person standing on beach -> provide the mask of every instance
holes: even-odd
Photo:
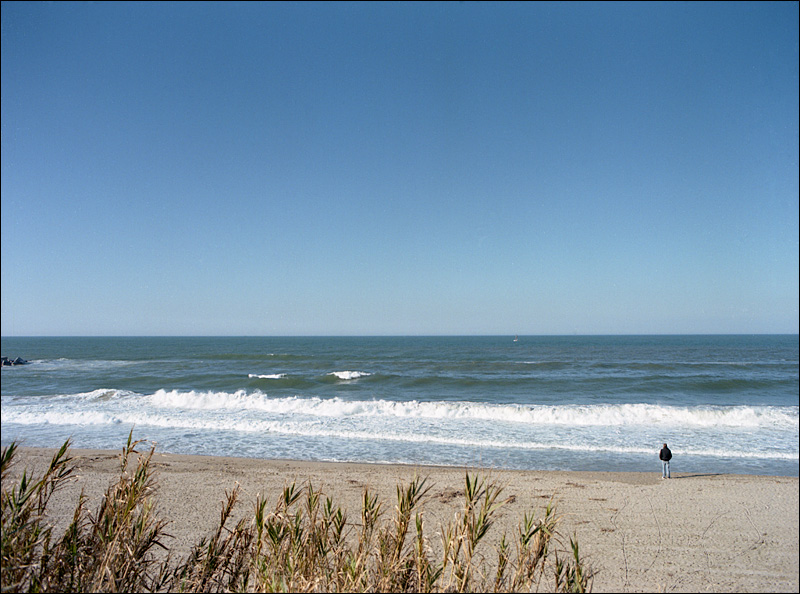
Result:
[[[670,479],[670,462],[672,454],[666,443],[664,443],[662,448],[659,453],[659,457],[662,462],[662,479]]]

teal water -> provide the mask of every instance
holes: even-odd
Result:
[[[501,337],[95,338],[2,338],[3,356],[28,358],[31,364],[2,369],[2,444],[17,440],[31,446],[57,446],[70,436],[77,447],[118,449],[134,427],[134,437],[155,440],[160,451],[272,458],[480,466],[533,469],[658,471],[657,451],[665,440],[674,452],[673,471],[798,475],[798,336],[686,336],[570,337]]]

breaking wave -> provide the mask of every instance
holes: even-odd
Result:
[[[334,376],[341,380],[354,380],[359,378],[369,376],[373,374],[365,372],[357,371],[336,371],[328,374],[330,376]]]
[[[531,425],[594,426],[654,426],[723,427],[758,428],[767,427],[798,430],[798,407],[756,406],[701,406],[695,407],[642,404],[552,405],[527,405],[462,402],[440,402],[400,401],[380,399],[366,400],[350,400],[338,397],[330,398],[305,398],[300,396],[273,398],[259,391],[249,393],[243,390],[232,393],[227,392],[159,390],[149,398],[154,407],[202,409],[252,410],[290,414],[300,411],[307,415],[332,416],[377,416],[393,418],[468,419],[517,423]]]

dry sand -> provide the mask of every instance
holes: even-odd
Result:
[[[653,473],[560,472],[483,470],[479,473],[504,486],[504,495],[514,497],[502,510],[484,545],[484,553],[494,558],[492,549],[504,529],[510,536],[525,512],[534,510],[538,518],[553,495],[562,518],[562,535],[577,535],[582,555],[596,573],[592,589],[596,592],[798,592],[798,477],[674,473],[671,480],[661,480],[659,463],[654,454]],[[286,483],[307,481],[349,512],[349,518],[358,518],[362,493],[367,486],[384,501],[384,509],[392,509],[396,502],[396,485],[408,483],[416,473],[430,479],[430,499],[423,508],[431,541],[438,540],[439,527],[450,520],[462,501],[465,469],[454,468],[332,463],[154,454],[159,484],[158,506],[164,518],[171,520],[172,550],[183,555],[203,536],[209,534],[217,521],[225,493],[238,483],[242,489],[235,513],[251,515],[256,494],[267,495],[270,508]],[[70,518],[81,487],[90,498],[90,509],[95,509],[103,492],[116,477],[119,467],[119,451],[71,450],[78,460],[80,479],[55,495],[50,507],[54,520]],[[40,474],[55,450],[22,448],[15,469],[35,469]]]

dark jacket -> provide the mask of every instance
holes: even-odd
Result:
[[[672,455],[670,449],[666,447],[665,447],[660,450],[659,458],[663,461],[668,461],[671,459]]]

